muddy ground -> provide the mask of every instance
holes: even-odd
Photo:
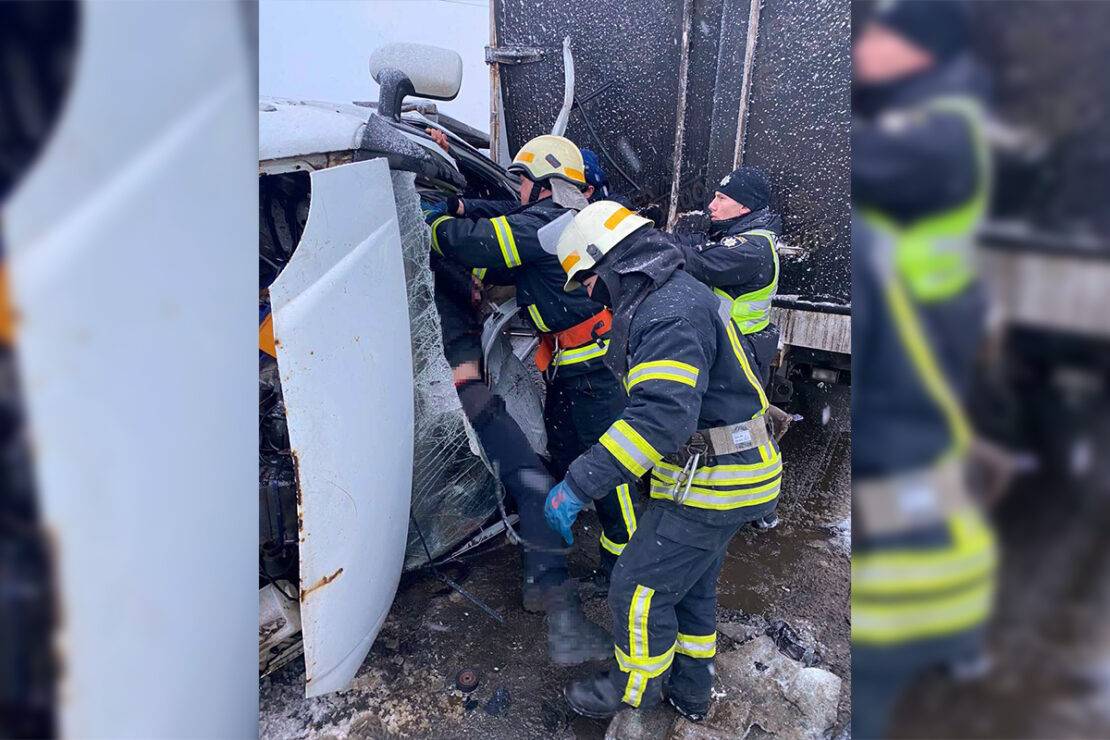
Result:
[[[390,614],[350,690],[316,699],[304,699],[304,663],[300,658],[260,683],[260,738],[313,738],[320,739],[414,737],[530,740],[603,738],[607,723],[578,718],[564,703],[560,690],[567,681],[597,669],[593,666],[555,667],[546,663],[544,619],[521,611],[519,603],[520,564],[517,550],[502,543],[445,570],[464,587],[505,617],[502,625],[424,572],[405,576]],[[755,617],[786,620],[820,654],[823,666],[845,679],[834,737],[846,737],[850,715],[849,590],[850,443],[847,390],[816,387],[796,402],[806,419],[794,425],[783,440],[785,471],[779,526],[767,533],[744,529],[732,542],[720,582],[719,618],[727,622]],[[594,595],[587,579],[597,562],[595,540],[600,531],[595,514],[586,511],[576,529],[576,547],[571,560],[572,576],[580,577],[587,615],[608,628],[611,620],[605,599]],[[475,670],[481,681],[469,696],[455,689],[455,677],[462,668]],[[493,714],[486,709],[496,691],[510,703]],[[669,726],[670,710],[659,708],[658,726]],[[732,642],[721,636],[719,650],[729,650]]]

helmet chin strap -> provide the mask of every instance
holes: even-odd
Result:
[[[532,205],[540,200],[539,194],[547,184],[546,180],[542,181],[534,181],[527,200],[526,205]]]

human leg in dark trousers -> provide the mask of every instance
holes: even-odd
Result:
[[[549,383],[545,407],[545,423],[548,439],[548,447],[556,477],[562,478],[571,462],[593,445],[620,415],[627,401],[627,395],[613,374],[603,367],[593,372],[577,376],[557,376]],[[636,515],[632,503],[632,492],[629,486],[622,485],[594,503],[603,529],[600,541],[601,571],[607,578],[636,526]]]
[[[702,719],[708,710],[713,680],[713,662],[716,651],[716,614],[718,578],[726,556],[722,551],[717,559],[690,588],[676,607],[678,631],[674,664],[664,689],[665,696],[684,716],[695,721]]]
[[[637,529],[614,568],[609,594],[609,601],[613,616],[615,650],[618,666],[606,673],[570,683],[564,693],[572,708],[584,716],[604,718],[626,707],[650,708],[660,702],[662,686],[675,658],[680,632],[679,612],[689,630],[707,633],[708,618],[700,612],[710,604],[705,592],[712,586],[715,593],[716,579],[729,541],[739,528],[740,524],[712,525],[686,518],[673,503],[652,502],[640,517]],[[696,682],[701,682],[700,668],[686,674]],[[693,599],[683,604],[691,590],[699,586]],[[707,671],[713,658],[708,658],[703,668]]]
[[[467,293],[461,294],[451,276],[451,263],[441,259],[436,271],[435,300],[441,319],[445,352],[455,374],[456,389],[462,406],[490,463],[494,466],[505,489],[515,502],[519,517],[519,532],[524,542],[523,563],[526,607],[547,612],[549,658],[555,663],[570,664],[608,657],[610,640],[605,630],[586,619],[581,610],[574,584],[567,582],[567,560],[561,537],[548,525],[543,512],[546,496],[555,483],[500,397],[492,394],[480,376],[480,329]]]

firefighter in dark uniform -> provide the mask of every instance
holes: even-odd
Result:
[[[521,205],[507,212],[499,201],[465,200],[465,216],[431,215],[431,239],[435,260],[437,305],[442,321],[445,352],[452,367],[460,399],[485,451],[520,509],[522,537],[535,547],[525,547],[525,609],[548,612],[549,652],[555,662],[566,663],[599,657],[601,643],[611,643],[606,632],[583,617],[573,582],[567,582],[566,554],[557,535],[544,523],[542,503],[553,481],[500,398],[492,395],[482,379],[479,323],[471,304],[471,276],[492,284],[515,285],[517,302],[541,335],[536,361],[547,382],[545,420],[552,471],[559,478],[573,459],[601,436],[625,405],[625,391],[604,365],[611,314],[582,291],[563,292],[565,278],[555,253],[559,234],[574,217],[574,208],[585,207],[583,162],[578,148],[566,138],[548,135],[533,139],[520,150],[509,170],[521,174]],[[613,486],[597,507],[603,530],[600,541],[603,565],[610,569],[637,525],[629,485]]]
[[[595,299],[612,307],[614,314],[607,364],[630,391],[628,406],[594,446],[572,463],[564,480],[550,491],[544,513],[569,543],[576,513],[616,485],[631,484],[650,471],[650,502],[614,570],[609,592],[617,666],[605,673],[569,684],[564,693],[573,710],[585,716],[601,719],[627,707],[652,707],[664,695],[684,715],[696,721],[708,711],[716,646],[716,584],[730,538],[745,524],[775,510],[782,478],[782,457],[765,421],[768,403],[730,310],[731,306],[681,269],[682,253],[646,219],[613,202],[601,201],[585,208],[562,234],[558,248],[570,291],[584,283]]]
[[[975,664],[992,607],[997,563],[993,531],[966,490],[964,466],[973,433],[962,404],[981,337],[986,301],[973,267],[973,242],[989,202],[990,162],[982,124],[982,76],[967,52],[970,35],[969,9],[960,2],[897,2],[882,6],[855,42],[852,175],[853,219],[853,547],[852,570],[853,737],[883,738],[894,704],[916,676],[932,666]]]
[[[770,187],[764,172],[754,167],[739,167],[721,181],[708,208],[712,222],[708,234],[675,234],[673,238],[683,250],[686,271],[732,303],[732,314],[746,340],[751,343],[759,375],[764,385],[769,382],[772,363],[778,348],[779,330],[770,320],[771,302],[777,291],[779,272],[777,244],[782,225],[781,218],[769,209]]]

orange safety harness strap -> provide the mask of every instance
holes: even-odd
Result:
[[[541,372],[545,372],[555,357],[556,348],[563,349],[571,349],[583,346],[596,341],[610,331],[612,323],[612,313],[608,308],[604,310],[582,322],[564,330],[540,334],[540,344],[535,353],[535,363]]]

